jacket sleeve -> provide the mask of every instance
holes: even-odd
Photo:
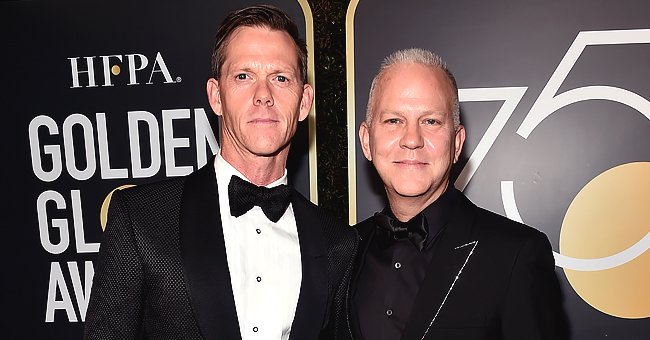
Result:
[[[555,270],[554,260],[551,246],[546,236],[540,232],[536,232],[535,237],[530,238],[524,243],[519,252],[513,268],[502,313],[501,324],[503,339],[508,340],[524,339],[537,340],[557,340],[568,339],[568,330],[566,316],[562,306],[562,296]]]
[[[90,299],[85,321],[84,339],[99,339],[106,340],[115,339],[126,340],[139,338],[141,333],[143,312],[143,282],[142,265],[136,243],[128,210],[119,190],[114,192],[109,210],[108,222],[102,240],[98,258],[96,263]]]

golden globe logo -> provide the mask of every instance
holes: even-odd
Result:
[[[122,68],[126,68],[128,79],[127,85],[138,85],[144,82],[144,84],[153,84],[155,79],[164,79],[163,83],[168,84],[177,83],[181,81],[181,77],[172,78],[166,63],[161,53],[157,52],[149,68],[150,58],[142,54],[109,55],[80,57],[72,57],[68,58],[70,63],[72,88],[93,87],[109,87],[114,86],[113,79],[123,73]],[[101,71],[97,72],[96,67],[101,65]]]
[[[628,319],[638,319],[650,317],[650,233],[650,210],[647,206],[650,201],[650,166],[645,153],[639,157],[643,161],[620,164],[603,172],[588,182],[573,199],[565,214],[560,231],[560,252],[554,252],[555,264],[563,269],[571,286],[584,301],[597,310],[612,316]],[[562,92],[561,88],[572,70],[588,47],[637,44],[650,44],[650,29],[633,30],[583,31],[578,34],[517,130],[517,134],[526,139],[548,118],[555,117],[562,108],[581,102],[593,100],[604,100],[618,103],[637,111],[650,121],[650,101],[639,94],[621,87],[606,85],[576,87]],[[492,88],[471,88],[459,89],[459,102],[504,101],[456,180],[455,185],[461,192],[467,186],[527,91],[528,87],[496,87]],[[513,180],[501,180],[501,197],[506,216],[513,220],[524,223],[516,203]]]
[[[650,318],[650,271],[650,251],[650,211],[647,206],[650,201],[650,162],[634,162],[620,165],[603,172],[587,183],[575,197],[569,207],[564,218],[560,235],[561,260],[567,262],[564,271],[570,284],[582,299],[597,310],[616,317],[631,319]]]

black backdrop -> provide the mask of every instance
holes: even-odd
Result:
[[[104,200],[113,189],[123,185],[135,185],[189,173],[205,163],[216,150],[215,137],[218,122],[206,99],[205,85],[210,73],[210,59],[214,34],[222,18],[232,10],[256,3],[252,1],[11,1],[0,4],[2,31],[2,113],[7,120],[3,125],[2,138],[6,197],[3,201],[4,227],[9,231],[4,239],[3,257],[10,264],[2,275],[3,325],[3,339],[80,339],[89,294],[93,265],[102,232],[100,220]],[[307,123],[303,121],[291,155],[290,181],[309,198],[308,143]],[[306,20],[299,3],[292,0],[267,1],[284,9],[296,20],[304,36]],[[88,74],[90,59],[94,75]]]
[[[108,193],[120,185],[145,183],[194,170],[214,151],[205,137],[208,125],[216,132],[217,122],[204,97],[212,40],[217,25],[227,12],[255,2],[251,1],[52,1],[7,1],[0,3],[3,47],[0,105],[5,120],[2,137],[5,197],[3,203],[5,234],[2,254],[7,263],[2,278],[3,324],[7,339],[80,338],[92,274],[92,264],[100,238],[102,205]],[[580,32],[646,29],[639,35],[648,40],[649,4],[641,0],[615,2],[578,0],[566,1],[363,1],[350,1],[348,34],[355,57],[348,50],[347,69],[352,72],[349,113],[354,119],[348,128],[343,119],[332,126],[348,130],[353,141],[364,108],[370,81],[382,58],[394,49],[418,46],[433,49],[447,59],[460,84],[463,120],[469,132],[463,161],[455,171],[457,176],[471,162],[476,170],[455,185],[466,185],[465,192],[479,205],[537,227],[549,236],[556,252],[579,257],[590,257],[561,247],[566,218],[580,192],[602,174],[640,164],[641,171],[631,184],[619,185],[626,190],[636,182],[641,205],[625,199],[608,203],[606,210],[621,211],[629,205],[636,220],[648,221],[650,144],[648,102],[650,95],[650,44],[621,42],[586,47],[552,96],[588,86],[610,86],[607,91],[595,91],[601,97],[617,87],[639,95],[642,110],[604,98],[578,102],[555,110],[525,138],[517,132]],[[648,293],[650,257],[647,241],[632,260],[613,269],[587,272],[572,285],[560,264],[559,269],[575,339],[646,339],[650,304]],[[650,231],[650,227],[621,223],[605,231],[581,224],[580,242],[598,258],[628,249]],[[357,184],[350,189],[353,220],[362,220],[384,204],[375,174],[358,151],[350,171]],[[307,196],[310,182],[307,165],[307,123],[302,124],[292,151],[291,181]],[[312,9],[330,31],[341,14],[324,13],[340,7],[325,5],[326,1],[312,1]],[[294,0],[270,1],[288,11],[306,33],[309,29],[299,3]],[[602,311],[592,306],[594,295],[622,300],[624,306]],[[136,171],[131,156],[135,148],[144,169],[161,162],[149,171]],[[584,291],[585,283],[613,282],[599,291]],[[473,158],[478,145],[493,139],[482,159]],[[636,308],[641,317],[612,316],[612,310],[627,311]],[[95,87],[89,87],[88,57],[93,57]],[[79,84],[74,84],[72,64],[77,62]],[[333,85],[316,78],[316,90]],[[489,129],[499,111],[505,119]],[[600,208],[587,206],[587,213],[598,214]],[[324,101],[341,102],[341,97],[335,96]],[[315,40],[328,42],[325,32]],[[339,144],[330,147],[340,153],[344,150]],[[323,59],[344,59],[338,54]]]
[[[456,186],[478,205],[513,219],[522,221],[546,233],[553,245],[574,339],[647,339],[650,326],[650,162],[650,3],[644,0],[610,1],[578,0],[565,1],[467,0],[445,1],[412,0],[398,1],[350,1],[348,38],[353,40],[354,57],[347,60],[353,76],[347,80],[353,97],[348,112],[355,120],[355,128],[349,136],[356,136],[356,128],[364,116],[370,83],[383,58],[394,50],[415,47],[431,49],[441,55],[455,75],[460,89],[461,119],[468,132],[461,163],[454,169]],[[358,183],[350,196],[360,221],[384,206],[383,191],[374,170],[365,159],[357,141],[353,175]]]

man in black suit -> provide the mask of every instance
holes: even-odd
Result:
[[[378,340],[389,339],[508,339],[512,340],[535,339],[559,340],[567,337],[558,281],[555,273],[551,245],[543,233],[476,206],[450,184],[449,178],[452,165],[458,160],[465,138],[465,128],[460,124],[457,86],[453,76],[439,57],[431,52],[419,49],[396,51],[385,60],[371,87],[366,119],[361,125],[359,135],[364,154],[374,165],[383,181],[389,204],[384,210],[356,226],[362,239],[350,299],[352,329],[356,339]]]
[[[269,6],[254,6],[229,14],[217,32],[212,65],[213,77],[207,81],[207,93],[211,107],[220,118],[221,140],[219,153],[208,165],[188,176],[115,192],[111,203],[108,223],[101,247],[86,319],[85,339],[289,339],[329,339],[340,321],[348,322],[334,301],[344,301],[357,239],[354,229],[333,219],[286,184],[286,162],[290,144],[298,122],[306,118],[312,105],[313,89],[307,82],[307,51],[296,26],[284,12]]]

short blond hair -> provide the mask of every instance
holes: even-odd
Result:
[[[412,63],[418,64],[435,69],[443,70],[452,85],[454,95],[453,102],[452,116],[455,129],[460,125],[460,108],[458,96],[458,88],[455,78],[451,72],[447,67],[445,62],[440,56],[428,50],[417,48],[411,48],[409,49],[399,50],[394,52],[384,59],[377,74],[374,78],[371,85],[368,101],[365,119],[367,125],[371,124],[373,112],[375,92],[379,82],[385,73],[391,68],[397,65]]]

